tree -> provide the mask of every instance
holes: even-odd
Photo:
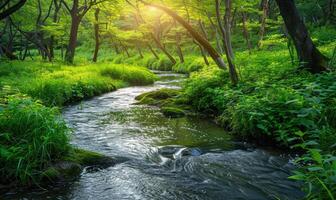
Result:
[[[21,8],[27,1],[28,0],[20,0],[15,4],[12,6],[10,6],[10,2],[11,2],[10,0],[6,0],[1,6],[0,4],[0,20],[2,20],[9,16]],[[11,7],[7,8],[5,7],[9,6]]]
[[[308,70],[313,73],[318,73],[327,70],[327,58],[317,49],[309,35],[306,27],[301,18],[294,2],[294,0],[276,0],[277,3],[289,34],[293,40],[300,63],[300,67]]]
[[[210,43],[199,33],[186,21],[180,16],[170,9],[166,7],[159,5],[146,2],[145,2],[141,0],[145,5],[151,6],[161,10],[168,14],[170,16],[182,25],[198,43],[203,46],[215,62],[218,66],[220,68],[224,69],[227,67],[226,66],[223,60],[216,50],[212,47]]]
[[[85,15],[92,7],[93,6],[103,2],[107,0],[99,0],[101,1],[93,0],[85,1],[83,5],[80,5],[80,4],[79,0],[72,0],[72,5],[71,9],[70,6],[64,1],[66,0],[61,0],[63,5],[70,14],[71,18],[71,22],[70,35],[68,45],[65,56],[65,61],[68,63],[72,64],[74,60],[75,52],[77,44],[77,38],[79,26],[81,21]]]
[[[220,2],[219,0],[215,0],[216,6],[216,15],[217,17],[218,25],[220,28],[225,43],[224,47],[226,56],[228,61],[229,66],[229,70],[232,83],[235,85],[238,83],[238,77],[237,72],[235,68],[233,54],[231,43],[230,31],[231,30],[227,30],[229,27],[230,29],[229,22],[228,22],[230,14],[225,14],[225,19],[227,26],[226,25],[226,31],[222,23],[220,11]],[[231,7],[231,1],[229,0],[225,0],[226,10],[225,12],[232,12],[230,11]]]
[[[99,17],[100,9],[98,8],[96,8],[95,13],[95,22],[94,26],[95,38],[95,47],[93,59],[93,62],[97,62],[98,53],[100,44],[99,37]]]
[[[259,32],[259,36],[258,47],[260,49],[262,45],[262,42],[264,38],[266,26],[266,20],[268,15],[269,5],[269,0],[261,0],[261,6],[262,12],[261,21],[260,19],[261,23],[261,24]]]

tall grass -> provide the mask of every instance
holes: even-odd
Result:
[[[47,167],[53,161],[61,158],[68,153],[70,149],[69,140],[69,130],[63,120],[61,119],[57,108],[51,108],[43,106],[40,102],[32,100],[31,98],[25,98],[9,97],[6,107],[1,107],[0,118],[0,177],[1,175],[0,183],[6,184],[15,180],[22,184],[25,184],[37,181],[41,178],[41,171]]]
[[[47,105],[55,105],[59,106],[91,97],[129,85],[143,85],[152,84],[156,78],[149,70],[143,67],[136,67],[128,65],[106,64],[93,64],[81,66],[66,66],[58,63],[53,64],[38,62],[11,62],[1,67],[0,72],[3,76],[0,77],[0,86],[8,85],[19,90],[22,93],[30,95],[32,97],[40,100]]]
[[[146,68],[127,65],[107,64],[93,64],[74,66],[67,66],[60,63],[28,62],[15,62],[3,63],[0,69],[0,175],[0,183],[5,184],[12,182],[19,184],[28,184],[37,183],[42,179],[44,170],[49,167],[52,163],[65,157],[73,150],[69,143],[69,130],[60,115],[58,108],[45,106],[60,106],[94,96],[126,86],[131,85],[143,85],[152,84],[157,77]]]

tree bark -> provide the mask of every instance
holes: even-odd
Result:
[[[57,23],[58,21],[58,16],[61,6],[61,1],[57,2],[57,0],[53,0],[55,7],[52,19],[53,23]],[[54,58],[55,56],[54,49],[55,37],[52,35],[49,40],[49,49],[51,57]]]
[[[159,60],[159,57],[155,51],[150,44],[148,44],[148,48],[149,48],[151,52],[157,60],[158,58]]]
[[[184,63],[184,57],[180,43],[181,39],[181,36],[179,32],[176,32],[175,39],[176,39],[176,43],[177,53],[179,57],[180,61],[180,63]],[[175,23],[175,28],[176,26],[176,21]]]
[[[262,46],[262,42],[264,38],[266,26],[266,20],[268,15],[269,5],[269,1],[267,0],[262,0],[261,5],[263,14],[262,15],[261,20],[261,24],[259,32],[259,35],[258,48],[259,50]]]
[[[73,14],[73,15],[71,18],[71,25],[70,36],[68,44],[65,55],[65,61],[68,63],[72,64],[74,60],[75,53],[77,42],[77,35],[81,19],[80,18],[77,14]]]
[[[95,40],[95,48],[93,58],[93,62],[97,62],[98,54],[100,45],[99,36],[99,17],[100,9],[98,8],[96,8],[95,13],[95,22],[94,26]]]
[[[139,46],[135,47],[137,48],[140,58],[143,59],[144,57],[140,47]]]
[[[152,32],[151,35],[154,41],[160,50],[169,58],[173,65],[177,64],[176,63],[176,60],[175,59],[166,49],[161,43],[159,40],[159,38],[158,40]]]
[[[1,12],[0,13],[0,20],[1,20],[9,16],[21,8],[27,1],[28,0],[20,0],[20,1],[16,3],[16,4]],[[9,1],[7,1],[4,6],[3,4],[1,7],[5,7],[8,3],[9,5]]]
[[[226,33],[226,43],[228,51],[231,57],[234,59],[234,55],[231,40],[231,14],[232,4],[231,0],[224,0],[225,6],[224,23],[224,30]]]
[[[231,81],[235,86],[238,82],[238,76],[234,63],[234,59],[232,56],[232,54],[234,53],[230,52],[229,47],[232,46],[228,43],[231,43],[230,37],[227,37],[227,35],[228,31],[225,31],[222,23],[220,11],[220,2],[219,0],[215,0],[216,6],[216,13],[218,24],[220,28],[221,32],[225,42],[225,48],[224,46],[225,52],[229,66],[229,69]],[[228,4],[230,4],[230,2],[226,2],[229,1],[231,0],[225,0],[227,5]]]
[[[213,21],[208,13],[207,12],[207,16],[212,28],[215,30],[216,40],[216,45],[218,50],[221,55],[223,54],[223,47],[222,49],[221,41],[222,41],[224,45],[223,37],[222,39],[221,37],[217,27]]]
[[[246,12],[242,12],[242,16],[243,28],[243,34],[246,41],[247,46],[249,53],[250,55],[251,53],[252,46],[250,41],[249,34],[247,26],[247,19]]]
[[[277,3],[289,34],[293,40],[296,50],[300,63],[300,68],[304,68],[313,73],[319,73],[323,71],[327,70],[327,58],[317,49],[309,35],[306,27],[301,18],[294,2],[294,0],[276,0]]]
[[[18,58],[17,56],[13,54],[14,53],[5,47],[1,45],[0,44],[1,52],[3,52],[3,53],[8,59],[13,60],[17,60]]]

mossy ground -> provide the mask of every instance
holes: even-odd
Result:
[[[163,88],[164,89],[161,89],[144,93],[136,97],[135,99],[138,100],[137,104],[144,104],[149,105],[156,106],[160,107],[161,112],[167,117],[176,118],[185,116],[186,114],[190,114],[190,111],[191,107],[184,103],[183,99],[181,97],[180,99],[181,92],[180,90]]]

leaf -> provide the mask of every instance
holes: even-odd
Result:
[[[297,175],[293,175],[287,178],[294,180],[305,180],[306,176],[305,178],[305,175],[301,174],[295,174]]]
[[[324,169],[321,167],[313,166],[315,167],[308,167],[308,170],[312,172],[318,171],[322,171]]]
[[[305,144],[306,146],[310,146],[319,145],[316,141],[312,140],[311,141],[305,142]]]
[[[294,134],[300,137],[302,137],[306,134],[304,132],[300,131],[296,131]]]
[[[257,127],[262,130],[266,132],[268,132],[267,126],[266,128],[263,124],[257,124]]]
[[[319,154],[319,150],[315,149],[311,149],[310,151],[311,157],[312,155],[313,160],[320,164],[322,164],[322,157],[320,153]]]

